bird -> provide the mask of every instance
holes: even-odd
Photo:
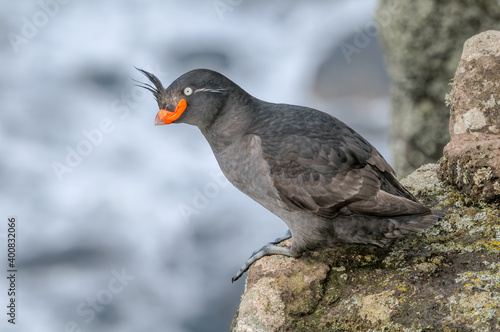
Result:
[[[397,179],[394,170],[373,145],[354,130],[332,115],[309,107],[266,102],[254,97],[224,75],[209,69],[194,69],[178,77],[166,89],[155,75],[140,68],[136,68],[148,78],[149,84],[136,81],[140,87],[151,91],[158,104],[159,110],[155,118],[155,125],[184,123],[198,127],[208,142],[223,173],[234,186],[284,221],[288,227],[286,234],[268,243],[253,253],[233,278],[232,282],[238,280],[254,262],[267,255],[282,255],[298,258],[305,252],[348,244],[362,244],[389,247],[395,240],[413,232],[420,232],[430,227],[445,215],[443,211],[430,209],[419,202]],[[278,246],[279,242],[291,238],[291,247]]]

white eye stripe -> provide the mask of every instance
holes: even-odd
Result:
[[[200,88],[202,89],[198,89],[194,91],[195,93],[200,92],[209,92],[220,93],[224,93],[222,92],[227,90],[225,89],[216,89]]]
[[[187,96],[191,95],[193,92],[192,88],[188,87],[186,87],[183,91],[183,93]]]

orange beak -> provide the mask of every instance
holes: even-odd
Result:
[[[174,112],[171,112],[167,110],[161,109],[157,114],[155,120],[155,125],[162,125],[169,124],[173,122],[179,118],[186,108],[187,107],[187,103],[185,99],[181,99],[178,104]]]

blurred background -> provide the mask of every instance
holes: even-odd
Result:
[[[210,68],[223,73],[255,97],[272,102],[298,104],[320,109],[341,119],[368,139],[391,162],[389,139],[389,84],[375,26],[375,0],[349,1],[246,1],[242,0],[178,1],[45,1],[3,2],[0,14],[2,74],[0,78],[0,177],[3,192],[0,198],[0,264],[3,276],[7,274],[7,217],[17,216],[17,325],[7,324],[7,278],[0,278],[0,331],[227,331],[244,289],[244,278],[231,285],[231,278],[253,251],[287,231],[284,223],[229,184],[223,177],[207,142],[197,128],[185,125],[153,126],[157,106],[151,94],[133,85],[133,80],[146,80],[133,66],[153,72],[168,86],[174,79],[193,68]]]

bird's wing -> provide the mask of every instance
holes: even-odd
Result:
[[[374,148],[358,134],[344,125],[337,128],[340,132],[334,135],[316,135],[302,132],[284,135],[277,134],[261,138],[263,156],[269,165],[271,178],[282,200],[292,208],[304,210],[323,218],[333,218],[340,212],[344,214],[360,214],[378,216],[391,216],[427,213],[428,209],[419,204],[407,190],[395,179],[393,170]]]
[[[401,196],[413,201],[418,202],[416,198],[397,180],[395,173],[393,169],[374,147],[372,147],[372,153],[370,157],[366,162],[371,165],[373,170],[378,173],[379,177],[381,181],[381,190],[397,196]]]

